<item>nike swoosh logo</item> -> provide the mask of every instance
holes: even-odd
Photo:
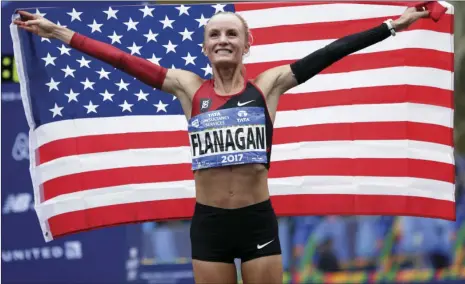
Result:
[[[262,245],[257,244],[257,249],[262,249],[263,248],[274,241],[274,239]]]
[[[238,105],[239,106],[243,106],[250,103],[254,101],[255,100],[250,100],[252,101],[243,102],[245,103],[238,102],[237,106]]]

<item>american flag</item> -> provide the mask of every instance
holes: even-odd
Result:
[[[281,97],[276,118],[269,186],[275,210],[279,216],[340,214],[399,215],[422,216],[455,220],[453,135],[453,7],[443,3],[449,9],[438,23],[424,18],[397,35],[342,59],[307,82],[294,88]],[[30,125],[31,173],[35,196],[35,207],[46,241],[73,233],[114,225],[143,221],[189,218],[193,213],[195,194],[186,121],[179,102],[171,95],[154,89],[113,67],[67,46],[61,42],[32,35],[11,26],[25,112]],[[254,39],[250,53],[244,60],[250,78],[269,68],[297,60],[341,37],[373,27],[388,19],[400,16],[411,2],[295,2],[275,3],[121,6],[110,4],[107,10],[54,8],[28,9],[54,22],[165,67],[188,69],[207,79],[212,76],[211,66],[201,51],[204,27],[210,17],[220,11],[236,11],[247,21]]]

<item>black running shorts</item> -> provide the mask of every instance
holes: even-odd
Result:
[[[271,201],[268,200],[263,202],[249,206],[237,209],[225,209],[208,206],[197,203],[191,225],[190,233],[192,253],[192,258],[198,260],[217,262],[234,263],[234,259],[237,258],[244,262],[264,256],[275,255],[281,254],[281,250],[278,232],[278,225],[277,218],[272,207]]]

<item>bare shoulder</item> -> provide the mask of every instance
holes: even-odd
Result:
[[[200,87],[204,81],[201,77],[194,73],[190,71],[179,69],[168,69],[165,81],[164,81],[162,89],[167,92],[170,93],[179,98],[183,97],[186,98],[192,99],[195,93]]]
[[[267,70],[258,75],[255,79],[254,82],[262,91],[267,98],[274,95],[279,95],[296,86],[297,84],[292,72],[290,65],[281,65]]]

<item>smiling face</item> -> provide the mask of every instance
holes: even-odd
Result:
[[[205,54],[207,55],[212,65],[229,67],[242,63],[242,56],[248,52],[250,47],[248,39],[248,28],[245,22],[238,15],[231,13],[224,13],[218,14],[211,18],[205,28],[204,49]]]

